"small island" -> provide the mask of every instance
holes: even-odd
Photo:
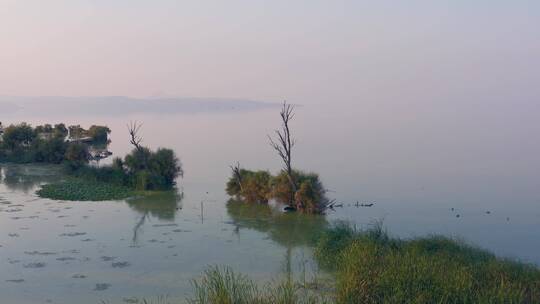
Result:
[[[226,194],[246,203],[259,203],[264,204],[273,199],[279,203],[285,204],[284,211],[297,211],[309,214],[321,214],[328,208],[332,207],[333,201],[328,200],[325,196],[326,192],[317,174],[313,173],[307,173],[294,169],[292,165],[292,150],[296,142],[291,136],[290,123],[294,116],[294,106],[284,102],[280,113],[282,124],[281,129],[275,131],[276,139],[268,136],[271,147],[276,151],[284,166],[280,173],[274,176],[267,171],[253,171],[241,168],[239,163],[231,167],[232,175],[226,185]]]
[[[63,123],[54,125],[47,124],[33,127],[25,123],[21,123],[3,128],[0,123],[0,163],[45,163],[62,165],[67,178],[58,182],[44,185],[36,192],[40,197],[63,200],[86,201],[117,200],[139,195],[143,195],[156,191],[167,191],[174,188],[176,178],[183,175],[182,165],[172,149],[160,148],[154,151],[142,145],[142,138],[139,133],[142,124],[132,123],[128,126],[130,141],[134,149],[122,159],[118,157],[114,158],[111,165],[95,166],[91,162],[98,163],[101,159],[109,157],[112,153],[107,150],[111,130],[105,126],[93,125],[87,130],[78,125],[66,127]]]

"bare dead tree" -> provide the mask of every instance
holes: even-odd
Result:
[[[142,124],[137,123],[137,121],[133,122],[130,122],[127,127],[128,127],[128,131],[130,135],[130,142],[135,148],[139,156],[142,163],[143,168],[148,168],[148,163],[147,156],[144,150],[145,150],[141,143],[143,139],[139,134],[139,132],[142,126]]]
[[[142,124],[138,124],[136,120],[135,122],[130,122],[127,127],[128,127],[128,131],[130,135],[130,142],[138,151],[142,151],[142,148],[141,143],[143,139],[138,135],[139,131],[142,126]]]
[[[296,140],[292,139],[290,130],[289,123],[294,117],[294,106],[291,105],[284,101],[280,114],[282,122],[282,126],[281,130],[275,130],[276,140],[269,136],[270,144],[273,148],[278,154],[282,160],[284,164],[284,168],[283,169],[286,173],[291,187],[291,191],[290,204],[292,204],[294,200],[294,195],[297,190],[297,186],[293,176],[293,171],[291,163],[292,161],[292,149],[295,145],[295,141]]]
[[[243,184],[241,173],[241,169],[240,164],[238,161],[237,164],[233,166],[232,164],[230,167],[238,185],[240,189],[240,191],[243,191]]]

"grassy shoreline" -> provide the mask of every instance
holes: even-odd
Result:
[[[422,237],[404,240],[392,238],[379,226],[363,231],[357,230],[348,225],[339,223],[323,232],[314,243],[315,258],[321,268],[331,273],[333,280],[331,286],[317,287],[307,290],[305,282],[291,282],[286,280],[271,284],[266,284],[262,290],[248,278],[233,272],[228,268],[210,267],[199,280],[195,280],[193,284],[195,297],[187,301],[190,303],[199,304],[246,303],[334,303],[341,304],[364,303],[440,303],[444,304],[463,303],[540,303],[540,270],[537,266],[497,257],[489,252],[450,238],[439,236]]]

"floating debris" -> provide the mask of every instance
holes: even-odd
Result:
[[[99,258],[103,261],[112,261],[116,259],[118,257],[110,256],[103,256]]]
[[[9,279],[11,280],[6,280],[6,282],[15,283],[22,283],[26,281],[23,279]]]
[[[85,232],[74,232],[70,233],[63,233],[58,236],[62,236],[60,237],[64,236],[71,237],[82,236],[88,234]]]
[[[177,233],[184,232],[193,232],[190,230],[184,230],[180,229],[176,229],[171,231]]]
[[[93,290],[96,291],[103,291],[109,289],[111,286],[111,284],[105,283],[98,283]]]
[[[76,274],[72,276],[72,278],[77,279],[84,279],[88,277],[85,275],[80,274]]]
[[[176,227],[179,225],[177,224],[156,224],[152,225],[152,227]]]
[[[28,255],[38,255],[43,256],[54,255],[58,254],[56,252],[36,251],[25,251],[24,253]]]
[[[57,258],[56,260],[61,261],[72,261],[77,259],[73,257],[59,257],[61,258]]]
[[[33,269],[42,268],[46,266],[46,264],[42,262],[32,262],[34,263],[29,263],[22,266],[25,268],[31,268]]]
[[[114,268],[122,268],[129,267],[131,264],[128,262],[115,262],[110,265]]]

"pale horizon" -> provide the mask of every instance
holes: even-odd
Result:
[[[418,1],[389,4],[360,1],[300,1],[293,3],[286,1],[237,1],[224,3],[217,1],[114,1],[17,1],[5,0],[0,2],[0,95],[29,96],[123,96],[138,97],[175,96],[206,97],[211,96],[261,100],[289,100],[296,103],[313,104],[335,103],[362,104],[423,102],[428,104],[465,103],[472,101],[526,102],[539,99],[540,89],[536,86],[540,64],[540,40],[536,30],[540,27],[540,3],[532,1],[458,1],[451,3]]]

